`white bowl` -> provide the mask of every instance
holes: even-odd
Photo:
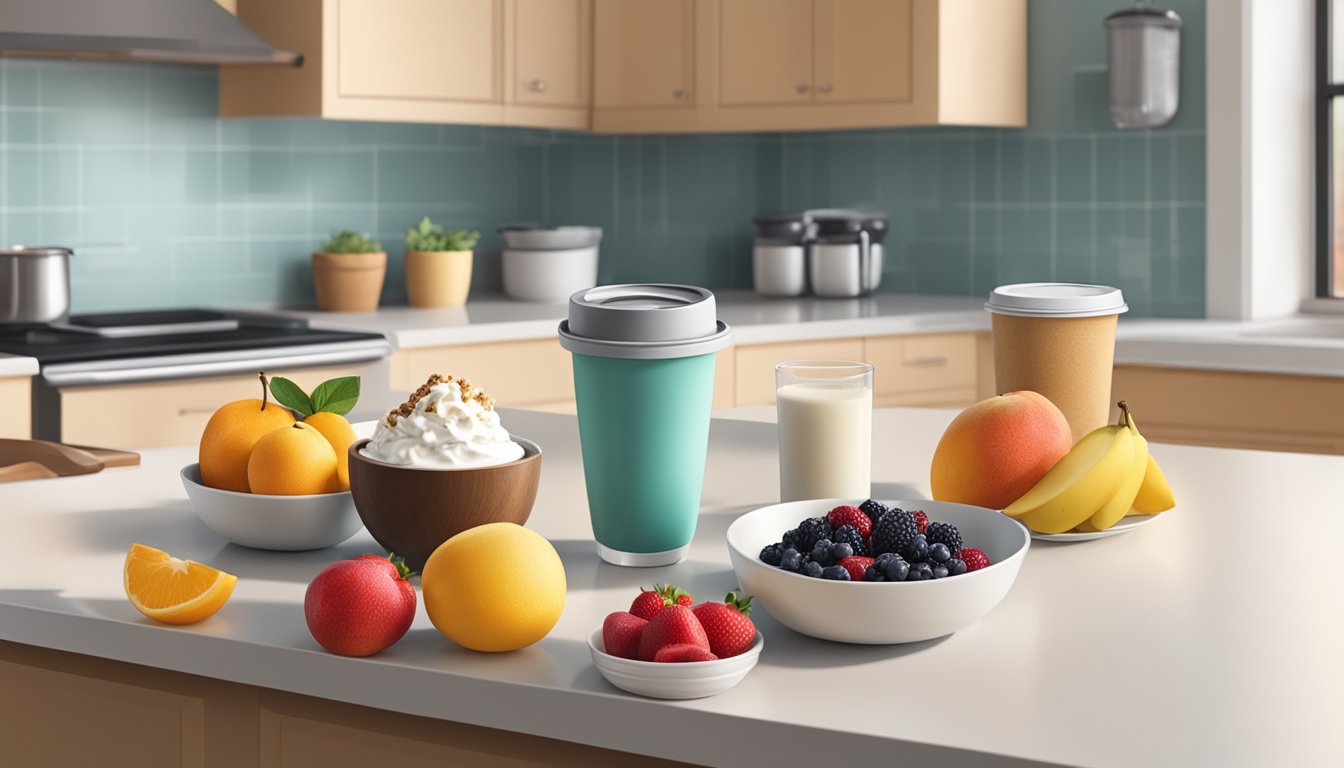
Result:
[[[509,297],[518,300],[538,302],[559,303],[567,301],[573,293],[596,286],[598,277],[598,247],[594,246],[560,250],[526,250],[504,249],[501,254],[503,289]]]
[[[948,522],[959,528],[965,546],[984,550],[992,564],[980,570],[936,580],[916,582],[845,582],[806,577],[765,564],[759,558],[759,552],[805,518],[823,516],[836,505],[856,503],[849,499],[799,501],[763,507],[742,515],[729,526],[727,538],[731,561],[740,585],[779,622],[802,634],[833,641],[868,644],[889,644],[921,641],[948,635],[977,621],[1000,603],[1013,584],[1031,541],[1026,527],[994,510],[956,503],[920,500],[885,502],[909,510],[924,510],[932,522]]]
[[[198,463],[192,463],[181,469],[181,480],[195,511],[205,525],[233,543],[259,549],[293,551],[327,548],[345,541],[363,527],[350,492],[291,496],[251,494],[211,488],[202,484]]]
[[[763,637],[759,631],[751,648],[741,654],[729,658],[710,661],[670,663],[651,662],[628,659],[611,655],[605,652],[601,626],[591,633],[588,642],[593,662],[601,674],[613,685],[629,692],[648,697],[666,699],[691,699],[712,696],[734,687],[756,665],[764,645]]]

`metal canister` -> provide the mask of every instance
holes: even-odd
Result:
[[[69,281],[69,258],[74,252],[70,249],[56,246],[32,247],[17,245],[9,247],[0,247],[0,324],[44,324],[64,319],[68,316],[70,298]]]
[[[1180,16],[1173,11],[1140,6],[1111,14],[1104,21],[1108,33],[1110,109],[1113,120],[1119,128],[1147,128],[1165,125],[1175,117],[1179,103],[1180,33],[1182,22]]]

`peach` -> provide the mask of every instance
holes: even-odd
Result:
[[[944,433],[934,453],[931,470],[931,491],[934,499],[964,503],[995,509],[1003,509],[1026,493],[1072,448],[1071,432],[1066,418],[1050,400],[1033,391],[1015,391],[987,399],[967,408],[954,419]]]

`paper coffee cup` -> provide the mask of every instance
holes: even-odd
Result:
[[[991,313],[996,390],[1001,393],[1019,390],[1034,390],[1051,400],[1067,418],[1075,442],[1087,433],[1109,422],[1112,406],[1111,389],[1115,339],[1118,315],[1128,310],[1120,290],[1109,286],[1062,283],[1027,283],[996,287],[985,306]]]

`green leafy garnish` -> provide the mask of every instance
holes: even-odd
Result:
[[[276,376],[270,378],[270,390],[276,401],[300,414],[301,419],[318,412],[329,412],[341,415],[349,413],[355,406],[359,398],[361,381],[359,376],[340,377],[323,382],[314,389],[311,396],[306,393],[295,383],[287,378]]]
[[[276,401],[296,412],[304,419],[316,411],[313,403],[309,396],[294,382],[284,377],[274,376],[270,380],[270,390]]]

